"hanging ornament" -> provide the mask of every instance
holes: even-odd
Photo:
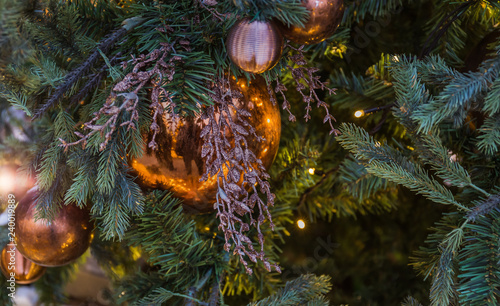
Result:
[[[93,237],[92,233],[93,227],[90,221],[90,217],[89,212],[85,209],[81,209],[74,205],[64,205],[60,208],[56,217],[52,222],[48,222],[42,219],[35,221],[34,217],[36,210],[37,187],[33,187],[19,203],[15,210],[16,222],[16,232],[15,241],[18,249],[26,258],[39,265],[50,267],[65,265],[75,260],[83,254],[88,248]]]
[[[10,243],[4,247],[1,253],[0,258],[0,268],[5,277],[9,280],[12,276],[17,284],[30,284],[38,280],[45,272],[46,268],[36,264],[26,258],[19,252],[14,244]]]
[[[173,123],[171,118],[165,117],[160,123],[160,132],[156,135],[157,149],[146,148],[143,157],[131,161],[131,165],[136,173],[138,183],[144,188],[155,188],[173,191],[177,197],[182,198],[185,210],[192,213],[207,212],[212,211],[217,191],[217,182],[215,176],[203,182],[199,181],[204,171],[205,163],[201,155],[203,140],[200,136],[201,131],[208,122],[201,119],[200,116],[176,119]],[[271,165],[278,150],[281,131],[281,120],[278,105],[271,102],[266,83],[262,77],[258,76],[248,84],[246,80],[240,78],[236,83],[234,76],[230,85],[232,89],[238,89],[243,94],[243,98],[232,100],[236,107],[248,110],[252,114],[247,119],[248,123],[256,129],[256,134],[265,138],[262,142],[248,140],[249,149],[262,161],[267,170]],[[151,140],[151,133],[145,141],[148,144]],[[175,126],[175,131],[170,130]]]
[[[271,21],[257,21],[249,22],[252,20],[248,17],[240,20],[234,24],[229,33],[226,42],[228,55],[233,63],[240,68],[245,71],[253,73],[261,73],[273,68],[281,57],[283,46],[283,38],[276,24]]]
[[[341,22],[343,17],[344,8],[344,4],[343,0],[304,0],[303,4],[307,9],[310,12],[308,20],[304,25],[304,27],[281,25],[283,35],[288,39],[298,44],[316,44],[330,37],[335,31]]]

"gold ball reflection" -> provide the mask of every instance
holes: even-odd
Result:
[[[79,208],[74,205],[63,205],[54,220],[49,223],[41,219],[35,222],[37,187],[33,187],[19,203],[15,210],[16,220],[16,234],[15,239],[19,252],[27,258],[38,265],[50,267],[65,265],[75,260],[83,254],[88,248],[93,237],[92,233],[93,227],[90,221],[90,216],[88,210]]]
[[[9,243],[11,244],[6,245],[2,251],[0,257],[0,267],[3,274],[7,279],[11,279],[11,273],[14,273],[14,279],[17,284],[30,284],[34,282],[40,278],[45,272],[46,268],[36,264],[32,262],[23,256],[16,248],[15,244]]]
[[[157,149],[146,148],[143,157],[131,161],[131,165],[137,176],[137,182],[144,188],[155,188],[172,191],[175,195],[183,200],[184,207],[187,212],[196,213],[209,212],[213,210],[217,188],[216,176],[210,177],[207,181],[199,182],[201,176],[204,172],[205,163],[201,155],[203,140],[200,136],[201,130],[208,123],[202,120],[200,116],[181,119],[174,122],[166,115],[160,123],[160,131],[155,139],[158,145]],[[237,83],[233,77],[231,81],[231,90],[237,89],[244,95],[240,100],[232,100],[236,107],[245,109],[252,114],[246,119],[256,130],[256,134],[265,138],[263,142],[248,138],[249,149],[263,162],[264,168],[269,169],[277,153],[281,132],[281,121],[279,108],[277,104],[273,105],[270,98],[265,80],[259,76],[248,85],[246,79],[240,78]],[[152,135],[152,131],[145,137],[146,144],[150,142]]]
[[[303,28],[295,26],[288,27],[285,25],[281,25],[282,32],[285,37],[298,44],[316,44],[330,37],[335,31],[341,22],[343,17],[344,8],[344,4],[343,0],[306,0],[302,2],[310,13],[308,21],[305,24]]]

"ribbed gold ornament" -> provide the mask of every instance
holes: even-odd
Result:
[[[283,38],[277,25],[272,21],[256,21],[250,22],[251,18],[243,18],[236,23],[231,29],[228,35],[226,43],[228,55],[233,63],[243,70],[252,73],[262,73],[274,67],[279,60],[281,56],[283,48]]]
[[[310,13],[308,21],[305,24],[303,28],[295,26],[288,27],[285,25],[281,25],[283,35],[288,39],[298,44],[316,44],[330,37],[335,31],[341,22],[343,17],[344,8],[344,4],[343,0],[304,0],[303,4]]]
[[[213,211],[217,189],[216,176],[211,177],[206,181],[200,183],[200,178],[204,172],[205,164],[201,154],[203,140],[200,136],[201,131],[208,122],[199,117],[193,118],[169,118],[167,114],[160,123],[158,122],[160,130],[155,139],[158,146],[155,150],[146,147],[145,154],[140,158],[131,160],[131,165],[137,177],[137,181],[141,188],[148,189],[154,188],[173,191],[176,197],[183,199],[183,206],[188,213],[200,213]],[[237,108],[246,110],[252,114],[246,119],[255,129],[258,136],[264,137],[265,141],[259,142],[252,138],[248,139],[248,147],[262,162],[265,168],[269,169],[276,155],[279,145],[281,130],[280,110],[277,104],[273,105],[270,98],[265,80],[258,75],[248,86],[246,79],[241,78],[236,82],[235,77],[231,78],[231,89],[240,91],[244,96],[240,99],[233,99],[233,103]],[[145,142],[149,143],[152,138],[152,132],[145,136]]]
[[[46,268],[36,264],[32,262],[26,258],[19,252],[14,244],[10,243],[4,247],[1,253],[0,260],[0,267],[2,272],[7,279],[10,279],[12,272],[16,283],[19,284],[30,284],[34,282],[40,278],[45,272]]]

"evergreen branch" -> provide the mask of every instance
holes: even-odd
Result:
[[[288,0],[284,1],[276,0],[235,0],[230,3],[237,8],[236,15],[247,15],[254,16],[262,20],[270,20],[275,18],[287,25],[296,25],[302,27],[305,22],[307,21],[308,13],[307,9],[303,6],[301,0]]]
[[[50,98],[38,109],[34,113],[33,119],[39,118],[61,99],[65,93],[91,69],[101,57],[100,52],[106,53],[123,37],[131,30],[145,21],[144,19],[138,17],[134,17],[124,21],[123,26],[118,30],[114,32],[101,42],[93,53],[88,57],[86,61],[77,68],[65,76],[63,83],[58,86]]]
[[[456,20],[468,9],[468,7],[475,3],[472,1],[468,1],[463,3],[447,15],[443,17],[439,23],[434,29],[428,37],[426,41],[423,46],[420,56],[420,58],[423,58],[429,54],[435,47],[439,40],[442,36],[453,23]]]
[[[90,79],[79,91],[78,93],[72,96],[68,105],[67,109],[71,108],[75,104],[81,101],[94,89],[101,84],[101,80],[106,76],[108,65],[104,64],[102,68],[97,72],[89,77]],[[118,59],[121,55],[121,53],[117,53],[110,61],[109,60],[110,64],[115,64]]]
[[[490,116],[492,116],[500,111],[500,78],[496,78],[492,84],[491,85],[491,89],[486,96],[484,100],[483,111]]]
[[[346,158],[342,163],[339,170],[339,176],[342,183],[346,184],[350,194],[360,202],[370,198],[378,191],[386,189],[388,186],[388,180],[380,178],[368,173],[363,165],[360,164],[359,161],[353,158]]]
[[[188,288],[188,297],[190,298],[185,298],[186,302],[185,301],[185,306],[195,306],[195,302],[197,301],[196,296],[200,289],[205,286],[206,282],[208,281],[212,274],[212,270],[208,270],[202,278],[197,282],[195,286]],[[202,304],[208,306],[207,302]]]
[[[409,160],[400,153],[392,148],[375,142],[371,136],[364,130],[352,124],[342,124],[341,129],[341,135],[337,137],[341,145],[346,149],[351,151],[359,160],[365,164],[367,171],[379,177],[384,178],[406,187],[421,194],[438,203],[456,206],[462,210],[468,211],[469,209],[455,200],[452,193],[432,178],[417,164]]]
[[[161,305],[169,300],[174,297],[178,297],[186,299],[195,302],[199,305],[205,306],[208,304],[199,300],[188,295],[173,292],[168,290],[164,288],[155,288],[152,293],[136,302],[133,303],[133,305],[142,306],[157,305]],[[192,304],[186,304],[187,306]]]
[[[486,92],[493,81],[499,75],[500,69],[500,58],[486,61],[479,72],[459,74],[454,78],[434,100],[422,105],[415,114],[415,119],[420,123],[419,130],[427,134],[432,128],[446,118],[453,116],[454,122],[456,126],[460,125],[465,117],[466,111],[479,94]]]
[[[307,274],[286,283],[284,287],[271,296],[262,300],[248,304],[248,306],[262,306],[267,305],[271,306],[302,305],[308,305],[307,303],[314,300],[330,291],[331,290],[330,277],[323,275],[318,277],[312,274]]]
[[[410,296],[409,296],[407,297],[406,297],[404,302],[400,305],[403,306],[423,306],[419,301],[414,298]]]
[[[497,209],[500,203],[500,194],[495,194],[497,195],[492,195],[485,200],[481,201],[474,206],[469,212],[467,212],[466,216],[468,220],[475,221],[478,217],[485,216],[491,212]]]
[[[212,283],[210,296],[208,306],[218,306],[220,301],[221,290],[221,286],[225,278],[225,273],[223,272],[224,273],[220,273],[219,277],[214,279],[213,283]]]
[[[420,152],[420,156],[424,161],[432,166],[433,170],[435,170],[437,175],[450,185],[461,187],[469,186],[481,192],[486,196],[490,194],[483,190],[472,183],[469,173],[457,162],[452,160],[448,149],[444,147],[440,139],[433,133],[431,134],[422,135],[420,138],[423,147]]]
[[[300,197],[299,202],[297,209],[300,209],[305,203],[307,199],[307,196],[313,192],[323,184],[329,177],[331,175],[335,173],[339,170],[339,167],[336,167],[329,170],[324,173],[319,181],[314,185],[308,188],[304,191]]]
[[[158,273],[163,277],[167,277],[165,286],[172,292],[187,292],[189,288],[198,283],[208,272],[213,266],[215,259],[215,250],[210,247],[213,241],[204,241],[195,230],[194,220],[187,220],[179,200],[173,197],[167,192],[152,192],[147,198],[143,213],[133,218],[132,225],[125,238],[131,246],[140,246],[143,251],[148,254],[148,262],[159,269]],[[133,294],[130,298],[136,298]]]
[[[486,154],[490,155],[494,155],[498,151],[498,147],[500,144],[500,113],[495,115],[487,118],[484,122],[480,129],[481,134],[477,137],[479,141],[477,142],[477,146],[480,151]]]
[[[452,304],[451,301],[456,300],[455,281],[455,269],[453,265],[455,257],[456,257],[464,235],[463,228],[467,223],[467,221],[462,224],[461,228],[457,228],[450,232],[440,246],[441,252],[438,266],[437,267],[433,274],[433,279],[430,292],[431,305],[447,305]]]
[[[482,216],[475,219],[475,224],[469,224],[466,228],[468,233],[465,237],[466,243],[460,257],[460,269],[461,273],[459,277],[461,280],[458,290],[460,294],[460,303],[466,305],[497,305],[500,298],[500,270],[499,266],[500,258],[499,252],[500,248],[500,238],[498,233],[500,232],[500,214],[498,210],[493,210],[489,216]]]

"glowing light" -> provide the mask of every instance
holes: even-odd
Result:
[[[315,171],[315,168],[309,168],[308,172],[310,173],[308,174],[314,175]]]
[[[267,122],[268,123],[272,122],[271,121],[268,117]]]
[[[355,112],[354,115],[356,118],[359,118],[363,116],[364,115],[364,111],[363,110],[359,110]]]
[[[304,229],[305,227],[305,222],[301,219],[300,219],[297,221],[297,225],[300,229]]]
[[[0,189],[4,192],[9,192],[13,191],[16,183],[15,174],[14,172],[8,171],[4,170],[0,172]]]

